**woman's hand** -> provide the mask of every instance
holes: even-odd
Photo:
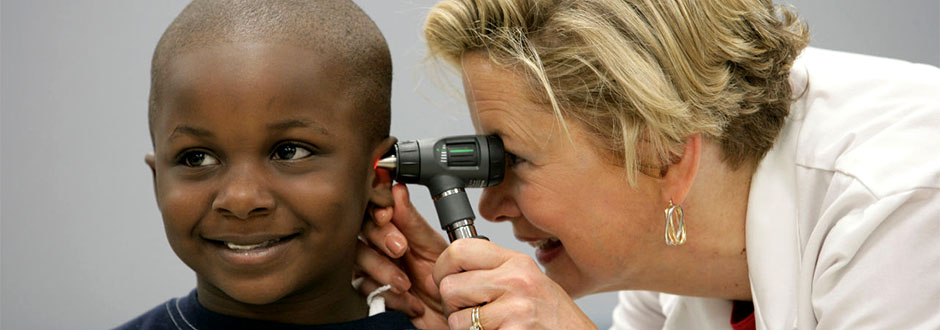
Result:
[[[366,241],[359,244],[357,252],[357,267],[366,277],[359,289],[365,295],[386,283],[393,285],[392,292],[383,294],[388,308],[401,311],[412,317],[412,322],[420,329],[447,329],[446,320],[443,314],[439,291],[431,276],[433,265],[447,245],[445,239],[427,223],[410,202],[408,190],[404,184],[396,184],[392,189],[395,207],[373,209],[372,221],[365,221],[362,230],[362,236]]]
[[[596,327],[559,285],[547,277],[529,256],[510,250],[502,248],[491,242],[479,239],[460,239],[451,244],[441,255],[434,267],[433,274],[434,281],[439,287],[450,329],[469,329],[471,325],[471,310],[481,304],[479,314],[481,324],[486,330],[509,329],[596,329]]]

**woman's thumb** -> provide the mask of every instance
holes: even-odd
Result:
[[[421,215],[410,201],[409,193],[405,184],[398,183],[392,187],[392,191],[395,203],[392,221],[399,230],[405,235],[409,242],[413,242],[418,244],[425,243],[429,238],[435,241],[443,239]]]

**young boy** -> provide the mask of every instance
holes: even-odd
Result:
[[[366,300],[350,285],[358,233],[370,205],[388,206],[392,203],[389,180],[375,175],[373,164],[395,141],[389,137],[391,62],[387,45],[374,23],[356,5],[347,0],[309,1],[197,0],[187,6],[165,32],[154,52],[149,116],[154,152],[145,159],[153,172],[157,202],[163,216],[167,238],[173,250],[197,275],[196,289],[186,297],[172,299],[118,328],[124,329],[414,329],[404,313],[387,312],[369,316]]]

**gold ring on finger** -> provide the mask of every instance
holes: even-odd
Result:
[[[470,330],[485,330],[481,323],[480,314],[480,306],[476,306],[478,307],[474,307],[471,311],[471,325],[469,329]]]

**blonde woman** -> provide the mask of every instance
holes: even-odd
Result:
[[[500,135],[511,158],[504,183],[483,191],[478,211],[487,220],[511,222],[516,237],[533,245],[544,273],[530,257],[483,240],[462,239],[449,246],[413,209],[404,186],[395,186],[396,208],[378,210],[363,231],[376,250],[362,248],[359,264],[370,275],[361,288],[367,292],[382,283],[407,283],[394,277],[408,276],[413,286],[398,284],[388,303],[412,314],[418,327],[464,329],[589,329],[595,327],[571,299],[598,292],[621,291],[619,305],[613,310],[614,329],[940,329],[940,148],[940,70],[930,66],[809,48],[807,29],[791,11],[761,0],[446,0],[432,8],[424,28],[431,54],[460,69],[473,124],[479,133]]]

